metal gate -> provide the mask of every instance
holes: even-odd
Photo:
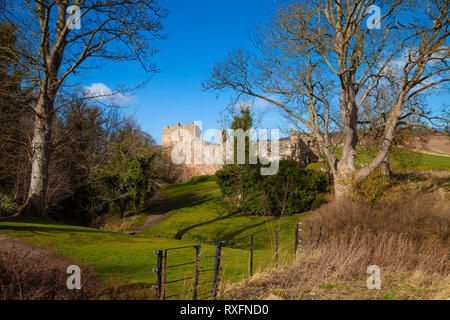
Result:
[[[216,298],[220,280],[219,275],[221,269],[220,265],[221,259],[221,250],[224,243],[223,241],[219,241],[216,245],[215,255],[207,256],[201,256],[201,242],[196,245],[171,248],[160,250],[155,250],[153,254],[157,255],[157,267],[152,271],[156,273],[156,283],[154,287],[157,291],[158,299],[163,300],[181,296],[191,294],[193,300],[197,300],[199,298],[207,298],[209,295],[212,299]],[[182,250],[186,250],[188,249],[193,249],[194,259],[191,261],[175,264],[168,264],[169,252],[171,252]],[[168,280],[168,273],[173,269],[182,267],[192,265],[194,270],[193,275],[189,277],[184,277],[173,280]],[[174,294],[166,295],[168,285],[192,279],[193,281],[192,289],[185,290]],[[206,259],[211,259],[214,258],[214,268],[200,268],[200,261]],[[204,274],[212,271],[212,279],[210,280],[199,282],[200,275]],[[211,283],[211,291],[199,292],[200,286]]]

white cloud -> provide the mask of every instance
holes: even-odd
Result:
[[[86,97],[86,98],[96,100],[106,104],[119,105],[129,105],[132,101],[132,97],[119,92],[115,92],[108,87],[108,86],[103,83],[94,83],[90,85],[92,86],[87,86],[83,87],[83,91]]]
[[[233,106],[236,113],[242,107],[251,107],[252,109],[259,110],[266,110],[272,108],[273,106],[271,103],[266,100],[258,98],[246,98],[244,99],[239,101]],[[276,99],[275,98],[271,96],[268,97]]]

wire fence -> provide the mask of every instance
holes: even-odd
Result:
[[[152,270],[156,275],[156,283],[152,286],[156,291],[158,299],[163,300],[176,298],[188,300],[207,299],[216,299],[221,279],[220,276],[221,268],[222,249],[226,242],[222,241],[217,242],[214,255],[201,256],[201,241],[196,245],[186,246],[156,250],[153,253],[157,259],[156,267]],[[294,232],[294,254],[297,255],[303,247],[309,246],[317,249],[323,236],[323,229],[321,225],[315,232],[313,225],[309,225],[309,230],[303,230],[301,223],[297,223]],[[175,255],[183,250],[192,250],[192,259],[184,262],[174,264],[170,264],[170,256]],[[249,272],[250,277],[254,274],[254,234],[250,234]],[[169,278],[170,271],[186,267],[187,266],[192,266],[191,272],[174,279]],[[280,253],[279,238],[279,230],[276,230],[274,251],[275,259],[275,267],[279,268],[279,257]],[[169,295],[167,293],[172,285],[182,283],[181,291],[178,291],[180,286],[174,286]],[[179,271],[172,274],[178,275]],[[307,236],[307,231],[309,231],[309,236]]]
[[[171,248],[160,250],[156,250],[152,253],[157,256],[157,262],[156,266],[153,270],[156,274],[156,283],[152,286],[156,290],[158,299],[163,300],[180,297],[186,299],[190,297],[193,301],[199,298],[216,298],[220,280],[221,262],[222,248],[225,242],[219,241],[216,245],[216,250],[214,255],[206,256],[201,256],[201,242],[196,245]],[[169,259],[169,252],[177,252],[188,249],[194,249],[194,256],[193,260],[181,263],[170,264]],[[174,279],[169,279],[168,275],[170,270],[193,265],[193,274]],[[178,292],[167,295],[169,285],[181,283],[179,282],[184,282],[183,290]],[[200,262],[211,260],[214,259],[214,268],[201,267]],[[207,277],[207,273],[212,273],[209,279]],[[205,289],[209,284],[210,290]],[[208,263],[203,265],[208,266]]]

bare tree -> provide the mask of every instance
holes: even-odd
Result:
[[[444,86],[449,79],[449,14],[448,1],[430,0],[424,1],[323,0],[318,2],[302,1],[281,7],[270,23],[257,29],[255,36],[256,53],[248,53],[242,50],[234,50],[225,60],[213,66],[210,77],[203,85],[205,89],[221,90],[230,89],[241,95],[253,96],[268,101],[285,112],[315,137],[321,151],[326,157],[334,177],[335,198],[341,199],[350,194],[354,185],[365,178],[385,160],[395,134],[395,129],[404,112],[405,103],[415,96],[439,85]],[[399,84],[391,107],[383,122],[383,131],[378,153],[370,164],[358,170],[354,161],[357,154],[359,109],[380,82],[387,79],[394,80]],[[342,157],[338,160],[332,150],[331,131],[334,124],[342,134]],[[381,5],[383,14],[373,16],[373,12],[377,12],[375,4]]]
[[[155,67],[145,61],[146,56],[152,55],[157,51],[149,46],[151,40],[161,37],[162,26],[159,19],[166,15],[155,0],[53,0],[24,0],[19,4],[15,1],[6,1],[2,9],[6,20],[16,26],[17,34],[20,50],[16,50],[10,54],[26,73],[29,86],[35,87],[37,102],[31,106],[34,113],[34,128],[32,143],[32,169],[28,197],[22,213],[40,216],[45,214],[45,205],[48,180],[49,163],[52,150],[52,125],[57,107],[55,102],[62,86],[70,76],[78,72],[83,68],[92,68],[97,67],[96,63],[109,59],[122,61],[131,60],[138,60],[145,70],[150,72],[155,71]]]

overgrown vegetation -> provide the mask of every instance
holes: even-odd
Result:
[[[260,174],[260,165],[247,166],[240,175],[236,175],[233,167],[228,166],[216,173],[217,180],[225,199],[231,202],[244,212],[253,215],[276,216],[290,215],[295,213],[299,213],[311,210],[316,208],[324,201],[326,188],[326,177],[324,172],[306,169],[298,162],[291,160],[284,160],[279,162],[279,171],[274,175],[264,176]],[[242,192],[238,186],[243,185]]]
[[[88,299],[99,298],[101,291],[101,286],[96,278],[92,268],[82,266],[81,290],[68,290],[66,282],[68,275],[66,271],[68,266],[73,264],[68,259],[64,259],[48,251],[35,252],[14,247],[9,251],[0,251],[0,299],[7,300],[61,300]]]
[[[156,256],[151,253],[159,249],[196,245],[198,241],[192,241],[169,239],[162,237],[148,237],[134,236],[77,226],[63,224],[51,221],[25,217],[0,219],[0,232],[36,245],[51,249],[72,261],[77,261],[83,265],[92,267],[103,288],[108,291],[103,295],[115,297],[130,298],[127,292],[136,290],[136,294],[143,294],[140,289],[146,289],[147,295],[151,293],[150,286],[156,282],[155,274],[150,271],[156,266]],[[248,273],[248,250],[224,248],[222,261],[223,269],[221,279],[233,281],[239,280]],[[186,248],[169,257],[170,263],[177,264],[191,262],[196,252],[191,248]],[[192,265],[187,265],[180,268],[173,268],[168,277],[168,281],[188,277],[193,273]],[[272,252],[258,250],[255,254],[255,265],[259,268],[272,263]],[[185,283],[181,282],[169,286],[167,295],[185,290],[192,285],[188,279]],[[202,244],[202,255],[207,256],[214,255],[216,245]],[[213,268],[214,259],[203,259],[200,268],[209,269]],[[205,272],[202,276],[200,282],[212,279],[212,272]],[[210,285],[202,285],[202,291],[206,291],[211,289]],[[67,278],[64,268],[63,275]]]
[[[123,216],[126,210],[136,211],[141,208],[146,197],[153,195],[159,186],[158,173],[155,169],[154,165],[156,154],[152,153],[139,156],[133,155],[124,145],[116,145],[114,153],[111,160],[103,167],[99,169],[97,173],[100,186],[103,191],[104,198],[109,204],[110,212],[114,213],[118,213]]]
[[[396,201],[388,200],[380,202],[371,209],[365,201],[330,204],[319,209],[313,214],[302,221],[305,231],[304,241],[295,262],[280,270],[273,270],[259,274],[238,284],[228,286],[224,291],[224,297],[234,299],[259,299],[274,296],[279,299],[446,299],[450,298],[450,218],[449,214],[450,210],[448,198],[441,195],[422,192]],[[382,279],[381,290],[367,290],[366,285],[366,268],[371,265],[380,266]],[[309,225],[324,227],[322,239],[316,248],[315,238],[309,239]]]
[[[82,92],[76,90],[58,99],[58,105],[52,125],[52,150],[49,166],[48,183],[45,204],[47,217],[61,221],[86,225],[90,224],[97,216],[107,213],[111,208],[114,213],[122,214],[126,210],[138,211],[146,197],[152,195],[166,176],[167,169],[163,164],[154,140],[150,135],[140,130],[139,126],[132,118],[123,116],[114,106],[104,106],[85,99]],[[33,115],[22,102],[13,104],[5,97],[0,97],[0,120],[9,125],[0,127],[0,198],[6,196],[7,200],[1,203],[2,216],[21,211],[28,197],[31,165],[29,157],[32,150],[30,137],[33,129]],[[9,75],[7,71],[13,66],[5,64],[0,66],[3,85],[18,86],[21,81],[14,75]]]

